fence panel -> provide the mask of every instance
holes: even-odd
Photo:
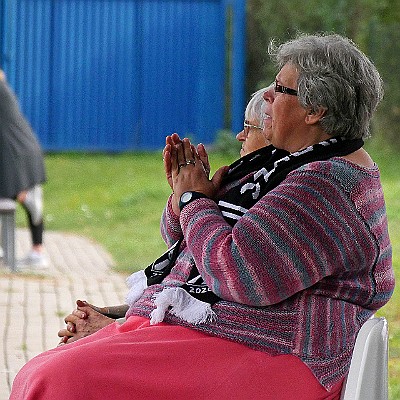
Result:
[[[0,0],[2,25],[0,42],[1,50],[1,64],[45,150],[52,151],[73,150],[96,151],[115,151],[157,149],[163,147],[165,136],[173,132],[188,134],[198,142],[211,143],[219,129],[224,129],[226,23],[226,9],[228,5],[238,14],[245,12],[244,1],[194,0]],[[234,82],[235,91],[232,103],[243,113],[243,82]],[[233,78],[243,79],[244,57],[236,63]],[[239,129],[240,115],[229,128]],[[235,48],[236,53],[243,54],[243,48]]]

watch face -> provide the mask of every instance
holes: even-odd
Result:
[[[192,193],[190,192],[186,192],[184,193],[183,193],[181,197],[181,201],[184,203],[189,202],[192,197]]]

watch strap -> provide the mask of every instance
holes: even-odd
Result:
[[[179,207],[180,211],[188,204],[195,200],[202,198],[207,198],[209,197],[204,194],[199,192],[193,191],[189,191],[185,192],[181,195],[179,203]]]

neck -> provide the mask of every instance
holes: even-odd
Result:
[[[322,131],[315,131],[311,130],[305,134],[304,134],[292,142],[294,143],[290,143],[287,149],[285,149],[292,153],[299,151],[328,139],[333,137]]]

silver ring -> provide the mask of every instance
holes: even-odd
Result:
[[[186,165],[191,165],[189,164],[194,165],[195,165],[195,160],[187,160],[186,163]]]

